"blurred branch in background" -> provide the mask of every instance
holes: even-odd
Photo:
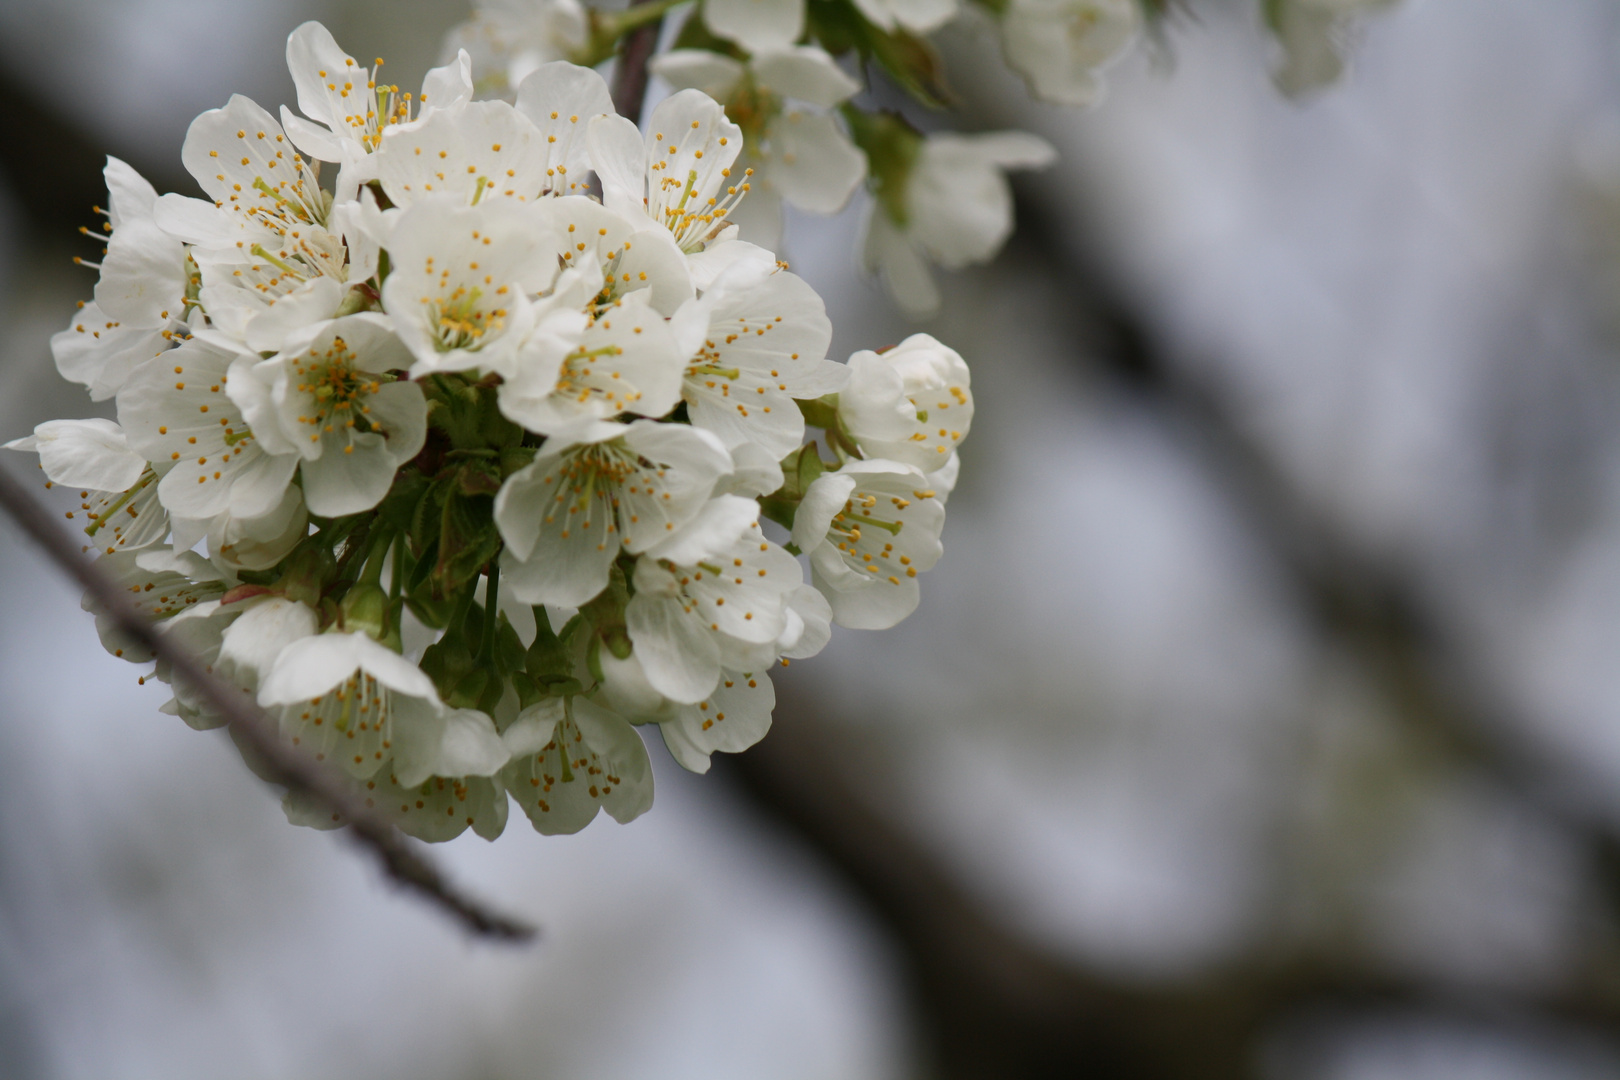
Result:
[[[1488,1023],[1519,1014],[1611,1032],[1620,1029],[1620,960],[1609,934],[1588,933],[1583,966],[1562,989],[1540,994],[1457,989],[1385,971],[1366,957],[1310,945],[1261,949],[1246,966],[1216,972],[1185,985],[1137,984],[1042,951],[969,896],[915,835],[867,795],[887,771],[881,746],[854,736],[864,717],[830,722],[806,681],[785,678],[772,737],[725,765],[763,809],[782,820],[848,877],[903,947],[926,1052],[941,1077],[1237,1078],[1258,1075],[1266,1043],[1291,1021],[1322,1012],[1400,1010]],[[1093,268],[1074,259],[1061,219],[1027,195],[1019,201],[1019,232],[1003,259],[1037,264],[1062,285],[1067,320],[1060,335],[1075,344],[1070,360],[1118,394],[1134,397],[1192,445],[1193,455],[1282,574],[1290,596],[1324,645],[1351,658],[1407,732],[1456,767],[1478,774],[1577,839],[1614,895],[1620,848],[1614,825],[1560,792],[1557,770],[1514,732],[1526,731],[1491,700],[1428,606],[1422,583],[1369,555],[1333,524],[1245,429],[1213,371],[1162,353],[1144,322]]]

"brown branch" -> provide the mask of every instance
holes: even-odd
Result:
[[[639,121],[646,94],[648,79],[647,67],[657,43],[663,20],[659,19],[633,30],[621,40],[611,94],[617,113],[635,123]],[[631,7],[639,6],[652,0],[632,0]]]
[[[1084,1080],[1246,1080],[1259,1074],[1257,1054],[1267,1036],[1289,1017],[1392,1009],[1417,1010],[1462,1021],[1493,1023],[1521,1008],[1598,1030],[1620,1030],[1620,999],[1576,990],[1517,998],[1509,993],[1459,993],[1404,975],[1306,952],[1257,958],[1178,984],[1141,983],[1055,956],[1001,921],[905,826],[867,794],[881,786],[862,781],[885,770],[882,748],[855,736],[863,718],[852,716],[850,728],[829,723],[809,680],[780,673],[774,722],[767,738],[741,756],[718,759],[716,767],[837,870],[897,943],[929,1071],[937,1080]]]
[[[773,730],[760,745],[723,764],[758,805],[794,832],[851,884],[897,945],[933,1074],[948,1080],[1098,1076],[1118,1080],[1233,1080],[1258,1074],[1258,1049],[1285,1021],[1312,1013],[1399,1009],[1492,1025],[1515,1013],[1547,1017],[1601,1031],[1620,1031],[1620,993],[1609,970],[1615,953],[1597,934],[1561,991],[1460,991],[1311,950],[1255,959],[1184,985],[1155,987],[1054,957],[1003,923],[887,808],[873,803],[862,777],[883,772],[882,748],[854,738],[864,718],[830,724],[809,686],[783,674]],[[1360,550],[1251,436],[1206,365],[1178,365],[1154,344],[1144,321],[1114,295],[1105,276],[1076,257],[1069,232],[1027,200],[1020,200],[1020,231],[1008,258],[1037,262],[1061,282],[1072,360],[1119,395],[1128,395],[1165,418],[1278,567],[1287,589],[1325,641],[1342,649],[1371,677],[1400,722],[1588,846],[1599,869],[1620,875],[1620,839],[1610,822],[1556,790],[1557,768],[1510,733],[1526,730],[1484,691],[1413,574]]]
[[[8,471],[0,468],[0,505],[45,551],[58,566],[81,583],[95,601],[123,630],[172,667],[173,677],[195,685],[215,710],[225,718],[233,735],[252,752],[270,780],[309,797],[350,824],[349,836],[376,856],[389,878],[429,900],[477,935],[508,941],[527,941],[537,933],[532,926],[492,910],[460,892],[418,848],[406,840],[390,822],[370,810],[348,790],[340,776],[280,739],[269,717],[237,689],[226,686],[193,657],[177,647],[128,600],[122,589],[93,562],[78,555],[74,541]]]

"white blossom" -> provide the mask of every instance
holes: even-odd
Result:
[[[464,49],[471,57],[478,95],[510,98],[533,72],[550,62],[570,60],[587,45],[589,38],[588,20],[584,7],[575,0],[483,0],[473,11],[471,18],[451,29],[446,38],[442,60],[451,61]]]
[[[772,49],[752,55],[746,62],[705,50],[677,49],[654,58],[649,67],[676,88],[696,88],[725,105],[729,116],[744,123],[746,162],[754,168],[749,195],[729,216],[749,239],[773,247],[781,235],[781,201],[817,214],[833,214],[841,210],[866,175],[866,160],[827,110],[850,97],[861,88],[823,49],[805,45]]]
[[[754,264],[741,264],[725,272],[700,302],[708,315],[708,330],[700,350],[688,361],[681,390],[692,424],[713,432],[730,450],[753,443],[777,460],[801,444],[806,425],[794,399],[812,399],[839,390],[850,371],[824,358],[832,330],[820,297],[801,279],[785,270],[771,272]]]
[[[348,289],[348,249],[342,235],[329,229],[328,199],[311,167],[292,146],[279,123],[251,99],[235,94],[224,108],[205,111],[191,124],[182,152],[182,162],[207,195],[206,201],[168,193],[154,203],[154,221],[166,232],[194,246],[191,255],[201,272],[200,298],[216,328],[256,350],[275,350],[286,333],[334,314]]]
[[[651,685],[676,702],[695,703],[704,699],[719,681],[722,667],[737,670],[763,670],[776,658],[775,642],[788,625],[787,598],[803,581],[803,573],[794,557],[764,538],[757,524],[757,507],[736,496],[721,496],[696,524],[704,542],[693,546],[683,537],[661,551],[655,548],[635,564],[634,595],[625,611],[629,635]]]
[[[412,121],[415,106],[418,120],[436,109],[454,110],[470,100],[472,93],[471,60],[464,54],[453,55],[444,66],[429,71],[414,102],[395,85],[379,82],[377,72],[362,65],[341,49],[324,25],[307,21],[288,35],[287,62],[304,119],[283,108],[282,118],[296,145],[311,157],[341,165],[334,192],[338,202],[354,199],[361,185],[375,178],[375,153],[388,126]]]
[[[271,513],[280,503],[300,460],[296,453],[275,453],[262,446],[233,397],[228,383],[234,375],[244,388],[253,382],[247,372],[256,359],[195,339],[138,367],[118,396],[119,417],[131,446],[163,471],[156,495],[173,516],[204,520],[226,512],[247,520]]]
[[[663,101],[652,111],[645,138],[631,122],[615,115],[593,119],[587,134],[592,163],[602,183],[604,205],[629,218],[644,216],[668,231],[687,258],[693,284],[706,289],[726,267],[737,261],[776,262],[770,252],[739,239],[727,216],[749,191],[748,175],[735,176],[732,167],[743,147],[741,128],[727,119],[721,106],[707,95],[695,90],[680,90]]]
[[[397,468],[420,452],[426,435],[427,407],[421,389],[413,382],[396,380],[386,372],[409,366],[412,357],[391,331],[389,321],[379,314],[361,313],[313,326],[291,340],[282,352],[253,366],[249,377],[270,389],[265,417],[248,415],[255,431],[270,445],[269,431],[277,434],[276,448],[298,452],[305,499],[311,511],[328,518],[372,509],[390,489]]]
[[[390,759],[409,763],[412,780],[438,753],[446,727],[446,709],[427,675],[421,669],[364,634],[331,632],[300,639],[283,648],[260,684],[257,702],[279,716],[282,735],[323,761],[330,760],[352,776],[363,780],[376,774]]]
[[[430,197],[402,211],[392,231],[393,270],[384,284],[382,298],[396,333],[415,358],[411,375],[479,369],[503,373],[523,343],[534,318],[528,297],[550,286],[557,273],[558,243],[550,218],[540,208],[504,199],[477,206],[459,205],[452,197]]]
[[[1004,174],[1007,170],[1045,167],[1055,159],[1055,151],[1046,141],[1024,132],[1002,132],[977,135],[935,134],[925,138],[907,176],[903,195],[904,219],[897,222],[884,208],[875,206],[869,217],[862,255],[868,270],[880,273],[900,306],[913,316],[927,316],[938,310],[940,296],[927,265],[930,261],[951,270],[992,259],[1012,230],[1012,195]]]
[[[638,724],[654,723],[681,766],[706,772],[713,752],[741,752],[767,734],[774,700],[769,668],[822,651],[833,625],[890,626],[917,605],[916,574],[932,566],[973,405],[963,358],[925,334],[838,365],[825,357],[833,333],[820,297],[766,248],[740,238],[738,210],[747,206],[750,239],[775,235],[781,201],[832,214],[864,177],[867,163],[833,111],[860,87],[822,48],[803,44],[804,0],[704,0],[701,18],[750,50],[675,51],[653,67],[679,88],[652,111],[645,133],[617,114],[602,76],[574,64],[647,15],[590,17],[574,0],[498,0],[481,8],[413,97],[346,53],[318,22],[301,25],[286,42],[299,110],[274,115],[240,94],[191,123],[181,157],[205,198],[163,195],[117,158],[105,167],[109,198],[96,293],[52,346],[61,373],[116,404],[118,420],[52,420],[5,447],[37,453],[48,488],[67,487],[100,566],[183,652],[270,712],[283,739],[337,770],[357,800],[424,841],[501,834],[514,796],[540,833],[575,833],[602,811],[625,823],[652,805],[653,777]],[[1041,164],[1051,150],[1030,135],[920,137],[898,123],[857,128],[866,147],[897,136],[905,152],[881,156],[884,202],[868,245],[877,266],[911,298],[934,296],[925,258],[949,267],[990,258],[1011,226],[1004,168]],[[172,687],[165,711],[200,729],[224,720],[197,686],[97,611],[104,646]],[[861,17],[885,34],[924,34],[955,14],[955,0],[855,0]],[[288,820],[324,830],[348,823],[307,791],[287,792]],[[804,416],[827,428],[835,463],[815,467]],[[794,528],[787,548],[764,537],[761,510]],[[505,100],[473,101],[475,56],[485,89]]]
[[[512,757],[500,778],[539,832],[548,835],[576,833],[590,823],[600,808],[622,824],[647,811],[653,800],[653,777],[644,744],[634,729],[623,718],[580,697],[546,700],[524,711],[502,735]]]
[[[925,474],[911,466],[895,461],[848,461],[839,471],[826,473],[813,482],[797,509],[793,532],[793,544],[810,556],[813,584],[827,598],[835,623],[854,629],[884,629],[899,623],[915,609],[920,598],[916,576],[934,566],[943,551],[939,540],[945,513]]]
[[[916,334],[883,353],[863,350],[850,357],[848,391],[839,397],[839,419],[867,456],[901,461],[930,473],[945,466],[971,425],[974,410],[968,366],[958,353],[926,334]]]
[[[495,499],[494,519],[507,546],[502,563],[506,581],[521,600],[533,604],[578,605],[592,598],[608,583],[611,565],[621,550],[640,553],[678,532],[698,515],[717,480],[730,469],[730,457],[715,437],[693,428],[642,420],[629,425],[613,438],[574,444],[548,443],[530,464],[507,478]]]
[[[52,354],[63,378],[88,386],[93,400],[103,400],[117,393],[133,367],[172,346],[177,335],[185,335],[185,294],[190,281],[183,244],[157,227],[153,212],[158,193],[134,169],[115,157],[109,157],[104,171],[109,193],[104,239],[107,244],[93,301],[81,304],[68,328],[51,337]]]
[[[525,427],[564,442],[594,442],[617,434],[624,426],[609,419],[623,412],[657,417],[666,413],[680,400],[681,350],[669,324],[651,305],[652,290],[634,291],[599,308],[591,300],[600,296],[601,276],[592,261],[560,277],[558,291],[535,306],[535,327],[500,389],[499,402],[502,413]]]
[[[1102,68],[1124,53],[1135,37],[1141,19],[1137,0],[1011,0],[1001,19],[1004,51],[1008,64],[1024,76],[1033,95],[1044,101],[1071,106],[1091,106],[1101,99],[1103,91]]]

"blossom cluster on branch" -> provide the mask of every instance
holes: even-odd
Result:
[[[541,61],[512,85],[511,101],[475,99],[472,58],[461,50],[410,94],[344,52],[319,23],[305,23],[287,41],[298,109],[272,114],[241,95],[193,121],[181,155],[206,198],[158,193],[125,163],[109,159],[99,282],[52,347],[61,374],[116,406],[118,420],[53,420],[7,446],[36,452],[50,485],[78,494],[71,510],[103,567],[178,642],[270,712],[284,738],[345,773],[363,800],[426,840],[503,831],[511,796],[541,833],[577,832],[602,810],[624,822],[649,808],[653,781],[638,725],[654,725],[681,766],[704,772],[714,751],[741,751],[766,734],[774,701],[769,668],[819,652],[833,627],[889,628],[917,607],[919,576],[938,561],[944,514],[974,410],[966,363],[925,333],[837,364],[826,357],[832,331],[819,296],[763,246],[740,238],[732,217],[755,193],[749,138],[786,138],[744,125],[701,89],[681,89],[653,109],[644,129],[617,114],[602,76],[566,60]],[[158,663],[151,674],[173,688],[168,710],[199,729],[223,723],[198,692]],[[324,828],[343,823],[296,791],[284,801],[291,820]],[[155,659],[102,616],[104,646],[131,663]]]

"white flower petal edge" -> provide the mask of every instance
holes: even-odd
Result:
[[[868,456],[902,461],[930,473],[945,466],[971,427],[974,405],[970,389],[970,371],[960,355],[928,334],[915,334],[881,354],[867,350],[854,354],[849,361],[849,382],[839,401],[839,419]]]
[[[767,674],[723,671],[720,681],[709,696],[696,704],[677,706],[673,717],[657,723],[658,729],[670,754],[683,768],[696,773],[706,773],[710,767],[712,754],[716,752],[739,753],[758,743],[768,733],[775,702],[774,688]]]
[[[531,464],[508,477],[496,497],[494,516],[507,548],[501,565],[514,592],[524,602],[574,606],[588,601],[608,584],[611,565],[621,549],[638,553],[674,535],[700,512],[719,478],[729,472],[732,460],[718,440],[705,432],[682,425],[637,421],[610,437],[587,443],[546,445]]]
[[[810,556],[813,583],[828,601],[835,623],[854,629],[886,629],[905,619],[919,604],[918,574],[931,568],[943,552],[939,539],[946,513],[924,473],[910,465],[890,461],[848,461],[840,471],[822,475],[810,486],[796,513],[793,535],[795,545]]]
[[[502,735],[512,759],[500,775],[507,789],[542,835],[575,834],[591,822],[601,808],[622,825],[648,810],[653,802],[653,776],[643,741],[630,724],[612,712],[582,698],[548,699],[524,711]]]
[[[361,780],[375,775],[393,757],[415,762],[435,755],[443,737],[446,710],[428,676],[416,666],[362,633],[328,633],[301,639],[283,649],[261,684],[258,695],[259,705],[279,711],[283,736],[310,749],[318,760],[330,759],[351,775]]]
[[[134,485],[146,467],[146,459],[131,449],[122,429],[113,421],[96,418],[81,420],[53,420],[36,425],[33,435],[5,443],[3,448],[38,452],[41,467],[53,483],[102,491],[124,491]]]
[[[735,42],[751,52],[788,47],[803,33],[805,17],[805,0],[703,0],[702,18],[709,29],[718,36]]]
[[[256,360],[252,354],[239,354],[195,339],[138,367],[118,396],[119,417],[133,449],[166,470],[156,490],[164,506],[175,516],[204,520],[226,512],[245,519],[265,515],[279,506],[299,460],[295,454],[271,452],[261,445],[232,395],[231,378],[241,387],[252,382],[247,373]]]
[[[1130,47],[1141,21],[1136,0],[1011,0],[1002,17],[1003,50],[1009,65],[1023,75],[1033,95],[1051,103],[1079,107],[1090,107],[1102,99],[1104,87],[1101,71]]]

